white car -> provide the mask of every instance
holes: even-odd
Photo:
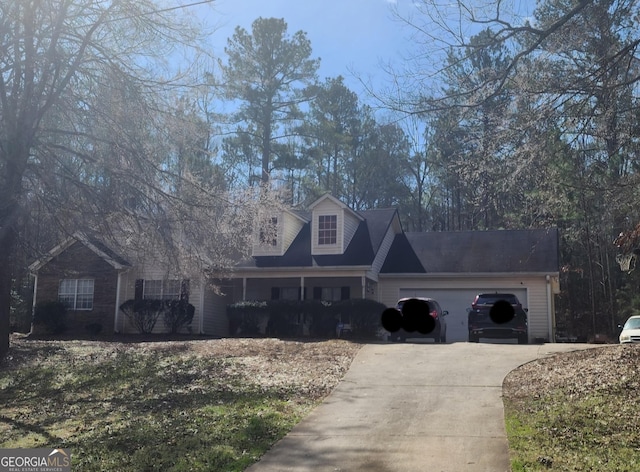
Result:
[[[619,343],[640,343],[640,316],[631,316],[625,323],[619,336]]]

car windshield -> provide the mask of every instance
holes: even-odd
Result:
[[[640,329],[640,318],[632,318],[626,321],[623,329]]]
[[[402,300],[398,301],[397,305],[397,309],[402,310],[402,308],[405,302],[409,300],[410,299],[405,299],[407,300]],[[424,300],[422,300],[418,298],[418,300],[422,301],[428,305],[430,311],[434,309],[432,304],[428,301]]]
[[[512,304],[518,304],[518,301],[515,296],[511,295],[499,294],[493,294],[489,295],[482,295],[478,297],[477,305],[493,304],[497,301],[502,300],[506,300]]]

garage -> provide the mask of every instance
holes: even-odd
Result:
[[[526,309],[528,306],[527,289],[520,287],[516,288],[455,289],[444,289],[440,288],[428,289],[413,289],[401,288],[399,291],[399,298],[408,297],[425,297],[432,298],[438,301],[444,311],[448,311],[447,320],[447,342],[466,342],[468,339],[467,316],[467,310],[478,293],[489,292],[497,292],[512,293],[516,295]]]

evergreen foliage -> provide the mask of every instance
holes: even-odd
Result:
[[[282,300],[237,302],[226,307],[231,335],[250,336],[262,335],[280,337],[292,337],[307,336],[321,338],[332,338],[340,334],[337,329],[339,324],[350,324],[353,337],[365,339],[375,339],[380,327],[380,318],[385,306],[377,301],[363,299],[351,299],[333,302],[315,300]]]
[[[63,333],[66,329],[66,320],[67,310],[64,304],[58,301],[46,301],[48,302],[39,303],[35,308],[33,318],[33,322],[34,326],[40,326],[44,328],[48,334],[52,334],[55,335]]]

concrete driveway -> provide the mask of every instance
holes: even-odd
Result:
[[[405,472],[495,472],[510,471],[501,392],[503,379],[511,370],[529,361],[556,353],[588,348],[594,345],[576,344],[514,345],[510,344],[461,343],[439,344],[369,344],[361,349],[343,380],[326,400],[247,471],[252,472],[320,471]]]

